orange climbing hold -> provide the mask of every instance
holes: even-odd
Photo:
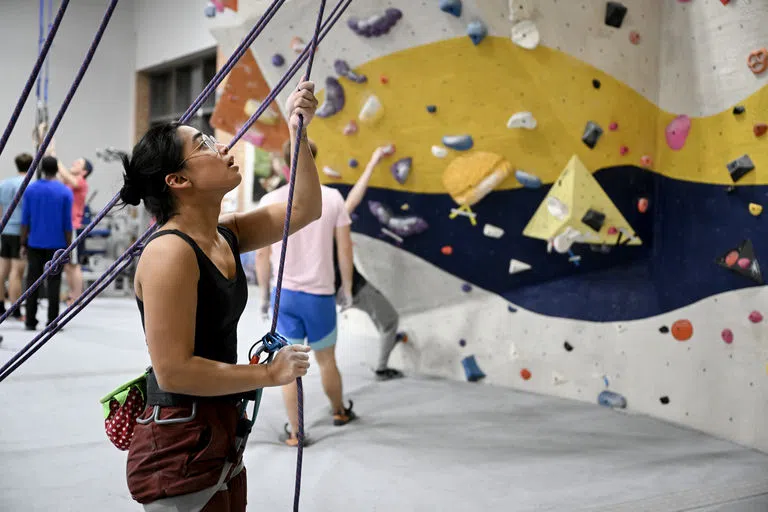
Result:
[[[638,211],[641,213],[646,213],[648,209],[649,203],[648,199],[646,198],[640,198],[637,203]]]
[[[748,66],[754,74],[760,74],[764,72],[768,69],[768,49],[763,48],[751,52],[749,55],[747,60]]]
[[[676,340],[681,341],[687,341],[692,337],[693,333],[693,327],[690,321],[685,319],[681,319],[673,323],[671,330],[673,336]]]
[[[452,254],[453,252],[453,248],[450,246],[443,246],[441,249],[442,254],[447,256]]]
[[[761,137],[767,133],[768,131],[768,124],[764,123],[756,123],[753,127],[753,132],[756,137]]]
[[[520,373],[521,377],[525,380],[530,380],[532,376],[531,372],[527,369],[522,369]]]
[[[385,85],[388,84],[389,80],[387,76],[385,75],[381,75],[380,78],[380,82]]]

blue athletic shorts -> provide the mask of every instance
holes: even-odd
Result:
[[[277,332],[286,338],[293,344],[303,344],[305,337],[313,350],[318,351],[334,346],[337,340],[336,309],[335,295],[318,295],[297,291],[282,289],[277,327]],[[275,290],[273,289],[271,295],[271,302],[274,307]]]

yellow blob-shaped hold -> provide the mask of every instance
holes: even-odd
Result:
[[[758,216],[762,213],[763,209],[764,208],[760,205],[755,203],[750,203],[748,209],[749,207],[749,212],[754,216]]]
[[[448,166],[443,174],[442,179],[444,187],[458,205],[472,206],[478,202],[506,179],[511,171],[511,164],[501,156],[491,152],[473,152],[473,153],[455,158]]]

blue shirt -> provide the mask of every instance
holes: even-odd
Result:
[[[73,192],[61,182],[51,179],[40,179],[30,184],[24,194],[22,213],[22,226],[29,226],[28,246],[32,248],[45,249],[58,249],[67,247],[65,233],[72,231],[72,214]]]
[[[2,216],[8,210],[25,177],[24,174],[16,177],[5,180],[0,183],[0,206],[2,209]],[[8,222],[1,234],[10,235],[20,235],[22,212],[23,199],[12,213]]]

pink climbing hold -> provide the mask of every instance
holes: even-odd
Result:
[[[653,164],[652,156],[651,158],[649,155],[643,155],[640,160],[641,164],[645,167],[651,167]]]
[[[623,157],[624,156],[629,152],[629,148],[626,146],[621,146],[620,149],[620,153]]]
[[[737,262],[738,266],[742,268],[742,269],[746,269],[749,268],[752,263],[752,261],[748,258],[740,258]]]
[[[617,228],[613,226],[612,226],[608,228],[607,233],[610,235],[616,235],[618,232]]]
[[[753,323],[758,323],[762,321],[763,319],[763,315],[759,312],[755,310],[751,312],[749,316],[749,320]]]
[[[618,128],[618,123],[616,122],[611,122],[609,126],[609,129],[612,131],[616,131]]]
[[[629,39],[632,44],[637,45],[640,43],[640,38],[641,40],[640,34],[636,31],[631,31],[629,35]]]
[[[723,340],[726,344],[731,344],[735,338],[731,329],[726,328],[721,332],[721,336]]]
[[[682,149],[689,135],[691,127],[691,119],[686,115],[680,115],[670,122],[665,131],[666,139],[668,146],[675,151]]]

